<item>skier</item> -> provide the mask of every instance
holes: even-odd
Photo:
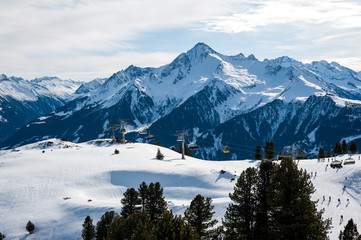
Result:
[[[323,195],[323,201],[325,201],[325,195]]]
[[[340,199],[338,199],[339,204],[340,203]]]
[[[331,202],[331,196],[329,196],[329,202]]]
[[[342,223],[343,219],[343,215],[342,214],[340,220]]]
[[[311,177],[313,177],[313,172],[311,172]]]

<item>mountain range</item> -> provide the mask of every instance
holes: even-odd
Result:
[[[2,142],[1,147],[11,147],[51,137],[63,137],[76,142],[97,138],[111,134],[107,129],[109,125],[125,119],[128,123],[126,138],[141,142],[147,141],[140,131],[145,129],[166,147],[176,146],[177,142],[174,135],[177,130],[188,130],[187,143],[197,143],[200,149],[193,155],[207,159],[236,159],[253,157],[255,145],[262,145],[267,141],[274,141],[277,151],[288,145],[297,146],[310,154],[315,154],[320,146],[330,151],[335,142],[344,139],[348,141],[354,140],[361,145],[361,74],[342,66],[335,62],[317,61],[306,64],[288,57],[259,61],[254,55],[246,56],[242,54],[228,56],[218,53],[204,43],[198,43],[190,50],[181,54],[169,64],[156,68],[140,68],[133,65],[112,75],[106,79],[98,79],[79,87],[66,103],[59,106],[55,110],[32,121],[21,128],[14,135]],[[221,148],[226,145],[230,146],[231,152],[225,155]]]

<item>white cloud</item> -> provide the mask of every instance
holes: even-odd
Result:
[[[297,0],[280,0],[278,1],[270,1],[260,2],[259,5],[252,9],[246,11],[235,13],[230,16],[221,16],[205,22],[207,26],[203,29],[207,31],[213,31],[229,33],[236,33],[252,31],[256,31],[260,29],[260,27],[269,26],[277,24],[304,23],[309,25],[326,24],[335,28],[361,28],[361,2],[351,2],[327,0],[312,0],[314,1],[305,0],[301,1]]]
[[[257,33],[257,39],[248,39],[247,47],[262,39],[267,39],[271,44],[266,47],[258,46],[266,55],[271,48],[275,54],[290,55],[298,59],[298,52],[293,51],[301,46],[306,47],[303,51],[315,53],[314,47],[324,48],[329,45],[342,42],[346,46],[340,52],[333,51],[335,55],[325,55],[328,59],[335,58],[358,58],[361,50],[358,46],[361,39],[361,5],[360,1],[306,0],[301,1],[291,0],[268,1],[264,0],[171,0],[51,0],[0,0],[0,73],[28,78],[51,75],[79,80],[90,80],[96,77],[105,77],[131,64],[142,66],[159,66],[170,62],[179,52],[167,52],[158,48],[156,52],[140,51],[139,40],[145,44],[148,39],[142,39],[149,33],[155,34],[174,29],[200,29],[204,31],[189,31],[187,47],[204,39],[197,39],[197,33],[207,31],[207,34],[225,33],[222,38],[232,38],[234,34]],[[300,28],[299,34],[291,36],[287,39],[274,38],[283,26]],[[234,45],[228,47],[227,51],[235,54],[245,49],[235,49]],[[170,35],[165,34],[154,37],[153,41],[165,39]],[[179,44],[175,38],[174,47]],[[302,56],[301,59],[312,56]]]

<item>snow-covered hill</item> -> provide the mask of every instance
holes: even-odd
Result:
[[[107,140],[102,139],[80,144],[62,141],[58,139],[50,139],[45,141],[39,142],[14,149],[0,151],[0,232],[6,235],[6,239],[54,239],[81,239],[81,230],[85,217],[89,215],[97,222],[105,211],[113,210],[119,213],[121,209],[120,199],[126,189],[132,187],[137,188],[142,181],[149,183],[159,181],[164,188],[164,194],[170,209],[177,214],[182,214],[189,205],[191,200],[198,194],[212,198],[215,206],[215,218],[220,219],[224,216],[225,210],[230,202],[228,194],[233,191],[235,180],[245,168],[258,166],[261,162],[252,160],[236,161],[209,161],[188,157],[183,161],[179,154],[169,149],[143,143],[112,144]],[[311,179],[317,190],[313,197],[314,201],[319,199],[318,208],[325,208],[324,217],[333,219],[333,227],[330,240],[336,240],[339,232],[351,217],[360,227],[361,221],[361,163],[359,155],[355,155],[356,163],[352,165],[346,165],[338,170],[326,166],[330,162],[319,162],[315,160],[301,160],[297,165],[313,175]],[[35,233],[31,235],[26,234],[25,225],[30,220],[36,225]],[[155,157],[158,147],[165,156],[165,160],[157,160]],[[344,223],[339,221],[342,214],[344,218]],[[332,201],[328,203],[328,196],[332,196]],[[119,150],[120,154],[114,154],[115,149]],[[349,156],[341,156],[337,159],[344,159]],[[321,200],[326,196],[326,201]],[[346,185],[346,190],[342,189]],[[341,200],[340,204],[336,201]]]
[[[73,94],[80,85],[80,83],[69,80],[62,80],[56,77],[46,77],[34,79],[30,81],[15,77],[8,77],[2,73],[0,76],[0,142],[13,134],[20,128],[30,121],[36,118],[44,115],[54,110],[70,100]]]

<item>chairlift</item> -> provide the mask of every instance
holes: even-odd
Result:
[[[146,130],[142,130],[141,129],[140,134],[147,134],[147,131]]]
[[[121,133],[124,134],[126,133],[126,129],[125,128],[121,128]]]
[[[149,135],[145,138],[149,141],[154,140],[155,139],[154,135],[153,135],[149,133]]]
[[[224,146],[223,149],[224,154],[225,153],[229,153],[230,151],[230,147],[228,146]]]
[[[196,144],[192,144],[194,143],[191,144],[188,146],[190,150],[195,151],[193,150],[198,150],[198,145]]]

